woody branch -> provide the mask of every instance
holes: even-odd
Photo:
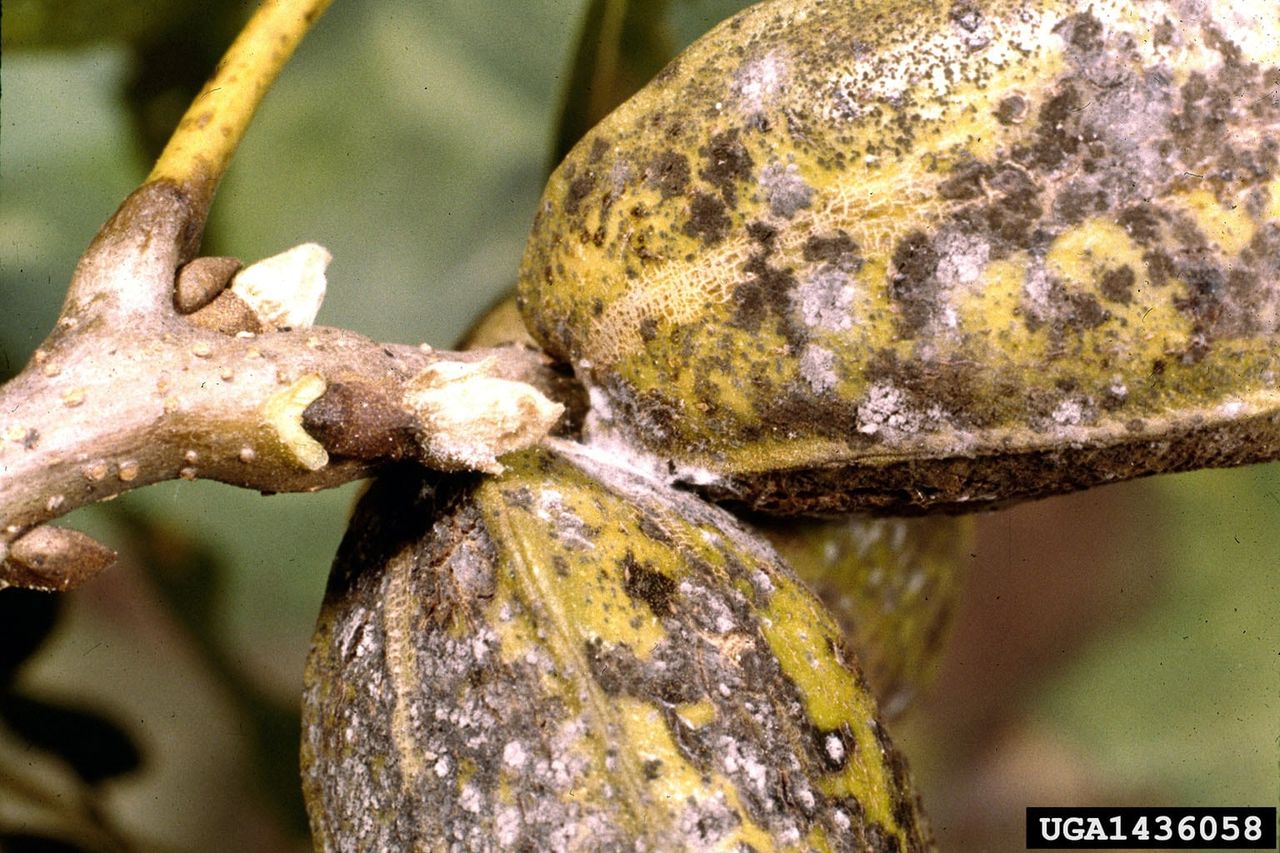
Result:
[[[195,258],[213,192],[257,104],[301,37],[329,0],[266,0],[187,113],[146,182],[128,197],[91,243],[75,271],[55,328],[19,375],[0,389],[0,584],[64,590],[82,582],[114,561],[112,550],[75,531],[46,524],[69,511],[140,486],[167,480],[204,478],[268,492],[313,491],[351,481],[390,461],[410,459],[443,470],[499,470],[498,456],[540,440],[564,411],[540,392],[556,382],[542,355],[522,348],[447,354],[424,347],[377,342],[346,330],[310,326],[323,294],[327,251],[307,245],[241,271],[232,259]]]

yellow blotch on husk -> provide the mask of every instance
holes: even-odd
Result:
[[[948,516],[902,519],[886,519],[852,516],[829,520],[759,521],[757,526],[784,557],[800,578],[818,595],[840,625],[886,715],[893,717],[908,709],[914,697],[929,686],[936,671],[961,587],[964,564],[973,546],[973,518]]]
[[[798,582],[788,580],[780,583],[765,614],[763,630],[784,671],[800,690],[808,720],[820,730],[835,731],[849,724],[850,719],[875,719],[875,701],[848,677],[848,665],[840,656],[839,631],[826,612]],[[818,784],[829,796],[856,798],[870,819],[887,826],[893,824],[893,798],[887,793],[892,787],[879,742],[870,728],[861,726],[851,732],[857,746],[843,770],[823,777]]]
[[[1232,256],[1237,255],[1252,241],[1258,225],[1248,211],[1243,197],[1224,205],[1208,188],[1198,188],[1182,194],[1177,200],[1192,218],[1201,231],[1215,243],[1222,252]]]

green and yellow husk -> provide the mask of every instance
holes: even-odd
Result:
[[[534,337],[574,366],[594,395],[590,439],[641,448],[674,477],[715,498],[773,512],[976,507],[1164,471],[1268,460],[1280,456],[1280,136],[1280,6],[1235,0],[1195,6],[1156,0],[837,3],[783,0],[756,5],[703,38],[577,144],[548,184],[526,251],[518,293]]]

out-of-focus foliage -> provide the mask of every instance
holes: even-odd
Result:
[[[586,5],[568,80],[561,99],[561,111],[555,132],[549,167],[554,168],[580,138],[617,106],[637,91],[685,46],[716,24],[750,5],[750,0],[591,0]]]
[[[1280,464],[1226,471],[1200,472],[1117,486],[1031,504],[979,518],[980,533],[940,678],[918,711],[893,727],[896,739],[910,757],[930,816],[946,850],[1014,849],[1024,844],[1024,806],[1034,802],[1137,804],[1263,802],[1274,800],[1277,759],[1275,690],[1280,633],[1274,610],[1280,591]]]
[[[555,166],[584,134],[607,113],[646,83],[674,53],[667,9],[668,0],[651,0],[647,2],[629,2],[625,0],[592,0],[587,6],[568,84],[565,88],[559,124],[551,159],[551,167]]]
[[[110,842],[114,835],[111,816],[99,806],[103,782],[136,772],[144,759],[134,739],[118,722],[80,701],[30,694],[17,677],[25,664],[49,637],[62,602],[56,597],[23,589],[13,589],[0,596],[0,624],[6,628],[0,642],[0,730],[19,743],[29,760],[9,767],[0,760],[0,789],[5,801],[22,800],[14,823],[11,815],[0,813],[0,850],[80,850],[73,842],[88,844]],[[66,771],[59,785],[30,772],[43,760]],[[64,684],[59,691],[66,693],[70,688]]]
[[[105,42],[135,43],[152,38],[166,30],[193,5],[183,0],[153,0],[145,3],[132,0],[10,0],[5,3],[3,31],[0,47],[6,50],[34,48],[73,48]]]

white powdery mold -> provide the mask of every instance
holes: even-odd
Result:
[[[846,331],[854,324],[851,312],[855,291],[848,273],[836,267],[824,263],[791,292],[792,306],[806,326],[825,331]]]
[[[669,485],[678,482],[701,486],[714,485],[724,480],[720,474],[708,468],[684,463],[647,451],[629,439],[612,423],[596,416],[595,411],[588,411],[584,425],[582,443],[553,438],[548,439],[547,445],[570,457],[585,458],[597,464],[620,469],[653,481]],[[594,402],[596,397],[593,389],[591,398]]]
[[[807,344],[801,354],[799,365],[800,374],[815,394],[821,394],[834,388],[838,382],[838,378],[834,369],[834,355],[831,351],[813,344]]]
[[[741,100],[744,111],[755,114],[765,109],[773,96],[781,90],[787,76],[785,59],[775,51],[763,57],[744,62],[733,75],[732,89]]]
[[[609,180],[616,191],[621,192],[627,183],[631,180],[633,173],[630,163],[622,159],[618,159],[614,163],[610,171]]]
[[[432,464],[444,470],[475,470],[496,475],[504,470],[496,457],[532,446],[545,438],[563,411],[563,406],[550,400],[527,383],[495,377],[489,374],[493,359],[473,363],[441,361],[428,367],[407,384],[403,399],[406,406],[417,415],[420,423],[419,441]]]
[[[520,837],[523,822],[520,811],[516,807],[505,806],[498,811],[494,820],[494,828],[496,839],[504,848],[513,846]]]
[[[1060,402],[1054,409],[1051,415],[1054,422],[1061,426],[1078,426],[1085,418],[1085,405],[1079,398],[1070,398]]]
[[[936,248],[939,258],[935,274],[940,286],[947,289],[968,286],[978,281],[989,260],[991,247],[989,242],[980,236],[953,231],[945,234],[938,239]]]
[[[1220,404],[1218,408],[1218,413],[1221,417],[1228,418],[1234,418],[1239,416],[1248,408],[1245,402],[1237,400],[1232,400]]]
[[[481,793],[479,788],[469,783],[463,786],[458,801],[460,807],[464,810],[473,814],[479,814],[485,805],[485,798]]]
[[[877,383],[869,389],[863,402],[858,406],[857,413],[858,429],[861,433],[872,435],[883,432],[891,434],[907,434],[919,431],[922,426],[923,415],[909,408],[906,395],[899,389],[888,383]]]
[[[791,220],[798,210],[810,207],[815,190],[805,181],[795,163],[784,164],[779,162],[774,162],[767,165],[761,173],[760,182],[764,189],[772,214]]]
[[[314,243],[306,243],[257,262],[239,271],[234,277],[230,288],[232,292],[248,305],[262,325],[271,329],[307,328],[313,325],[326,293],[326,269],[333,256],[324,247]]]
[[[528,754],[523,744],[518,741],[513,740],[505,744],[503,751],[503,760],[504,764],[510,767],[518,769],[523,767],[526,763],[528,759]]]
[[[1032,255],[1026,271],[1023,286],[1023,309],[1029,317],[1037,322],[1044,323],[1051,321],[1054,313],[1053,294],[1053,282],[1045,266],[1043,256]]]

